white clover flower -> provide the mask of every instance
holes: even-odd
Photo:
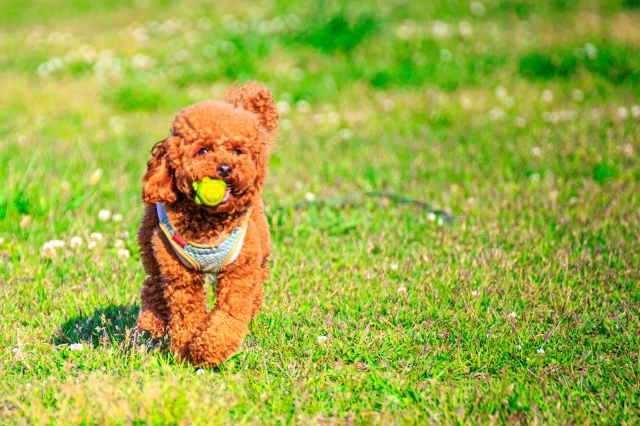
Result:
[[[122,118],[118,116],[111,116],[109,120],[109,124],[112,129],[116,129],[116,128],[120,127],[124,128]]]
[[[403,294],[401,293],[406,293],[407,290],[406,287],[402,286],[403,287],[398,287],[397,292]]]
[[[339,131],[338,134],[343,140],[346,140],[351,138],[353,134],[351,130],[349,129],[343,129]]]
[[[331,112],[327,114],[327,118],[328,122],[332,124],[336,124],[340,123],[340,116],[335,112]]]
[[[79,52],[81,53],[84,60],[88,63],[93,63],[96,61],[97,57],[97,53],[91,46],[87,45],[84,45],[79,48]]]
[[[543,348],[539,348],[538,350],[537,348],[537,354],[544,354],[545,350]]]
[[[51,240],[50,242],[54,248],[61,248],[65,246],[67,244],[62,240]]]
[[[327,341],[328,339],[328,337],[323,335],[319,336],[318,336],[317,340],[319,344],[321,344]]]
[[[559,116],[560,121],[564,121],[564,122],[573,120],[577,117],[577,113],[574,111],[567,111],[564,110],[560,111]]]
[[[83,344],[81,343],[75,343],[68,346],[71,351],[83,351]]]
[[[518,315],[514,312],[511,312],[509,315],[509,317],[514,318],[518,317],[516,316]]]
[[[397,270],[398,270],[399,266],[397,263],[395,263],[390,265],[390,269],[394,271]]]
[[[508,93],[505,87],[503,86],[497,86],[495,90],[495,95],[498,99],[503,100],[507,98],[508,94]]]
[[[196,374],[199,375],[205,374],[204,373],[204,369],[200,368],[196,370]]]
[[[100,241],[104,238],[103,237],[102,233],[95,232],[90,234],[90,239],[96,241]]]
[[[544,102],[549,103],[553,102],[554,98],[554,97],[553,93],[549,90],[544,90],[542,93],[541,98]]]
[[[0,237],[0,245],[3,245],[5,241],[6,240],[2,237]]]
[[[280,122],[280,127],[285,130],[287,130],[291,129],[291,121],[287,119],[285,119]]]
[[[103,209],[101,211],[100,209],[98,216],[101,221],[108,221],[111,217],[111,213],[109,210]]]
[[[590,59],[594,59],[597,55],[597,49],[593,44],[587,43],[589,44],[585,44],[584,48],[587,55]]]
[[[460,33],[462,37],[468,38],[472,37],[473,33],[473,31],[470,23],[466,21],[462,21],[461,23],[460,21],[458,28]]]
[[[64,60],[68,63],[73,63],[78,62],[80,58],[80,54],[76,51],[69,51],[65,56]]]
[[[577,89],[575,89],[572,95],[574,100],[578,102],[582,102],[584,99],[584,94],[581,90]]]
[[[526,123],[526,119],[522,117],[518,117],[516,120],[516,125],[521,128],[525,126],[527,122]]]
[[[522,350],[522,346],[519,344],[517,346],[516,344],[516,348],[519,350]]]
[[[123,218],[122,214],[113,214],[112,219],[115,222],[121,222]]]
[[[145,29],[141,27],[137,28],[132,31],[132,35],[137,44],[143,44],[147,43],[150,39]],[[146,55],[141,55],[144,56]]]
[[[37,69],[37,73],[43,76],[47,76],[49,73],[49,64],[45,62],[40,64]]]
[[[76,236],[71,239],[70,244],[71,247],[74,248],[80,247],[82,245],[83,241],[80,237]]]
[[[492,121],[496,121],[504,119],[506,114],[505,113],[502,109],[498,107],[493,107],[489,113],[489,119]]]
[[[304,100],[301,100],[296,103],[296,108],[299,112],[304,113],[309,112],[310,110],[310,103]]]
[[[144,54],[136,54],[131,60],[131,67],[135,69],[142,70],[150,69],[156,66],[156,61],[150,57]]]
[[[93,240],[88,243],[88,249],[92,250],[93,249],[97,247],[97,242]]]
[[[291,109],[289,104],[287,101],[283,100],[282,100],[277,103],[277,109],[280,114],[285,114],[289,113]]]
[[[416,25],[410,22],[406,22],[395,29],[395,33],[397,37],[403,40],[407,40],[411,39],[414,35],[416,31]]]
[[[539,157],[541,154],[541,149],[538,147],[533,147],[531,150],[532,155],[536,157]]]
[[[436,217],[435,213],[431,212],[430,211],[427,215],[427,220],[432,221],[430,222],[435,222],[436,218]]]
[[[323,114],[314,114],[312,118],[312,119],[314,122],[314,123],[319,125],[325,123],[326,119],[325,115]]]
[[[635,105],[631,107],[631,113],[634,119],[640,119],[640,107],[639,105]]]
[[[473,290],[471,293],[472,297],[473,295],[474,297],[478,295],[480,293],[476,290]]]
[[[313,202],[315,199],[315,195],[313,193],[309,192],[307,192],[305,196],[306,201],[309,202]]]
[[[43,246],[40,254],[42,258],[47,258],[51,259],[56,256],[55,255],[55,249],[51,243],[50,242],[46,242]]]
[[[121,239],[117,239],[114,244],[115,248],[119,248],[117,249],[124,248],[125,246],[125,244],[123,240]]]
[[[477,16],[481,16],[484,15],[485,11],[485,6],[480,2],[471,2],[470,7],[472,13]]]
[[[440,217],[439,219],[438,217],[437,224],[439,226],[443,226],[444,222],[442,217]]]
[[[506,97],[507,98],[503,99],[503,102],[506,107],[510,109],[514,107],[515,105],[515,100],[511,97]]]
[[[469,97],[465,96],[461,96],[460,99],[460,104],[463,109],[468,110],[472,108],[473,106],[473,102]]]
[[[628,109],[625,107],[619,107],[617,110],[617,117],[622,120],[627,119],[628,115]]]
[[[125,260],[129,258],[130,256],[130,254],[128,250],[124,249],[120,249],[119,251],[118,249],[118,257],[123,260]]]
[[[437,37],[445,37],[448,35],[449,31],[449,25],[442,21],[438,20],[433,23],[432,30],[433,34]]]

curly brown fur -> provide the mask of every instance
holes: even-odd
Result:
[[[185,108],[174,120],[170,136],[154,145],[143,182],[142,196],[146,206],[138,237],[143,265],[148,275],[141,289],[141,308],[137,327],[157,338],[169,331],[171,339],[170,349],[183,359],[191,361],[195,365],[218,366],[237,350],[243,336],[247,334],[249,321],[260,312],[263,296],[263,282],[268,274],[267,260],[271,252],[268,224],[262,208],[262,193],[278,117],[273,97],[269,91],[255,83],[230,87],[225,102],[207,101]],[[245,212],[253,208],[242,249],[237,259],[217,275],[215,307],[207,313],[205,298],[205,275],[184,266],[160,229],[155,207],[156,203],[164,203],[169,217],[177,233],[187,240],[200,243],[210,242],[230,233],[240,224]],[[232,167],[232,174],[224,178],[232,192],[227,203],[212,207],[195,204],[192,183],[205,177],[221,179],[216,167],[225,163]]]

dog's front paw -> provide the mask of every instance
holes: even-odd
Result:
[[[214,367],[218,366],[236,353],[240,346],[242,337],[248,333],[247,325],[228,314],[221,311],[214,311],[210,315],[200,333],[192,339],[189,345],[189,357],[191,362],[197,366]]]
[[[163,319],[159,315],[153,311],[148,309],[143,309],[138,316],[137,323],[137,327],[139,330],[148,332],[152,338],[157,339],[161,337],[166,333],[167,329],[167,325]]]

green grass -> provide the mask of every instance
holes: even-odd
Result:
[[[495,1],[471,8],[468,2],[200,2],[142,1],[20,2],[3,0],[0,37],[0,424],[222,424],[226,423],[311,424],[468,424],[489,423],[634,424],[640,422],[640,107],[640,12],[637,2]],[[263,311],[252,323],[241,352],[218,369],[200,372],[175,360],[163,342],[133,332],[143,274],[135,238],[142,211],[141,180],[152,144],[166,136],[175,113],[191,103],[220,97],[231,83],[249,79],[263,81],[273,92],[282,111],[281,130],[264,197],[275,247]],[[451,223],[418,207],[371,196],[336,205],[335,199],[371,191],[388,191],[426,202],[455,216]],[[51,258],[41,251],[50,239],[66,242]],[[122,221],[98,219],[102,209],[122,215]],[[96,231],[104,236],[92,250],[87,247]],[[308,192],[328,203],[307,203]],[[83,246],[72,249],[71,238],[78,236]]]

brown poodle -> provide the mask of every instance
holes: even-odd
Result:
[[[143,283],[138,328],[147,331],[156,339],[170,331],[172,352],[198,366],[217,366],[230,357],[239,347],[242,337],[248,333],[248,322],[262,310],[263,282],[268,275],[267,260],[271,252],[270,235],[262,204],[262,191],[279,116],[271,93],[254,82],[241,86],[235,85],[227,91],[226,102],[210,101],[199,103],[182,110],[173,123],[170,136],[154,145],[143,182],[142,196],[145,203],[145,210],[138,236],[143,264],[148,277]],[[195,203],[192,183],[205,177],[224,180],[228,188],[222,204],[212,207]],[[205,277],[213,274],[217,297],[214,309],[207,313],[205,298]],[[225,246],[224,261],[219,257],[208,263],[207,255]],[[208,251],[203,262],[198,262],[199,250]],[[189,248],[192,255],[184,254]]]

